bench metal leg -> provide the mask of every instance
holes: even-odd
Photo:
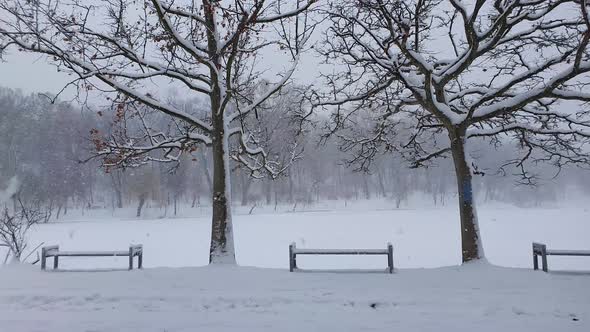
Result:
[[[547,258],[546,247],[543,247],[542,254],[542,268],[544,272],[548,272],[548,265]]]
[[[533,268],[534,270],[538,270],[539,266],[538,265],[538,256],[540,255],[541,251],[542,244],[533,242],[532,245],[533,263]]]
[[[292,272],[297,268],[296,263],[296,256],[295,251],[294,253],[296,247],[295,243],[291,243],[289,246],[289,260],[290,272]]]
[[[138,269],[142,269],[143,253],[141,252],[143,251],[139,252],[138,257]]]
[[[128,269],[131,270],[133,269],[133,253],[134,255],[133,247],[130,247],[129,250],[129,265]]]
[[[42,248],[41,253],[41,269],[44,270],[46,269],[46,249],[44,248]]]
[[[541,256],[542,265],[542,269],[544,272],[548,272],[547,251],[547,247],[545,244],[539,243],[533,243],[532,248],[533,246],[533,266],[534,270],[538,270],[539,266],[538,265],[538,256]]]
[[[391,243],[388,243],[388,263],[389,273],[392,274],[394,269],[393,256],[393,247]]]
[[[53,267],[54,269],[58,269],[59,260],[59,256],[57,254],[54,256]]]

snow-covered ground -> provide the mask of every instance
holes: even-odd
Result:
[[[548,275],[541,272],[534,273],[529,270],[474,266],[400,271],[393,275],[379,274],[292,273],[276,269],[211,267],[191,268],[162,268],[128,272],[60,273],[43,273],[35,268],[6,268],[0,275],[0,330],[10,332],[135,331],[139,332],[204,331],[476,331],[588,331],[590,327],[590,276]]]
[[[106,217],[103,213],[70,213],[62,222],[38,226],[30,236],[30,244],[59,244],[63,250],[104,250],[125,249],[131,243],[143,243],[145,269],[140,271],[41,272],[38,266],[10,266],[0,269],[0,331],[60,331],[392,331],[590,331],[590,271],[590,257],[549,257],[549,268],[570,271],[546,273],[531,270],[531,241],[540,241],[553,248],[590,249],[590,212],[584,208],[550,209],[522,209],[511,207],[484,207],[479,210],[485,249],[493,266],[481,264],[455,267],[460,261],[457,213],[453,208],[394,210],[372,206],[349,206],[333,210],[328,207],[296,212],[260,208],[248,215],[248,208],[234,215],[238,261],[243,267],[194,267],[207,264],[209,217],[193,212],[197,217],[159,218],[156,212],[149,213],[154,219],[135,219],[123,214]],[[341,273],[288,273],[287,245],[293,241],[300,247],[351,248],[384,248],[387,242],[394,243],[395,274]],[[298,261],[301,268],[385,268],[386,257],[301,257]],[[62,258],[59,267],[72,270],[126,268],[125,258]]]

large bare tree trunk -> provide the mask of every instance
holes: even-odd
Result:
[[[466,158],[465,149],[465,130],[461,129],[457,129],[449,135],[451,142],[451,147],[454,163],[458,189],[459,205],[461,225],[462,253],[462,260],[464,263],[474,260],[485,258],[482,246],[474,200],[471,170]]]
[[[228,147],[228,139],[225,135],[225,131],[215,129],[215,135],[212,143],[213,159],[213,191],[212,202],[213,206],[212,225],[210,252],[210,263],[220,263],[235,264],[235,254],[233,242],[233,231],[230,208],[231,204],[229,165],[227,155],[225,151]],[[213,126],[223,126],[223,119],[216,119]]]
[[[213,89],[210,95],[212,120],[212,144],[213,176],[212,207],[213,205],[211,240],[210,249],[210,264],[222,263],[227,264],[236,264],[235,255],[235,250],[233,240],[233,229],[231,215],[231,191],[229,157],[229,133],[227,120],[222,108],[222,92],[220,88],[219,79],[215,70],[211,70],[212,85]],[[206,16],[211,25],[214,25],[211,11],[206,10]],[[220,60],[211,53],[213,64]],[[216,43],[215,39],[210,35],[209,43]],[[209,49],[216,49],[216,44],[209,45]]]

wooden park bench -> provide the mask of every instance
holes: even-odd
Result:
[[[547,256],[551,255],[556,256],[590,256],[590,250],[548,250],[545,244],[537,243],[532,243],[533,257],[533,266],[534,270],[538,270],[538,256],[541,256],[542,262],[542,269],[544,272],[548,272]]]
[[[386,249],[300,249],[296,248],[296,244],[292,243],[289,247],[290,273],[298,270],[296,256],[299,255],[387,255],[388,261],[388,267],[385,272],[393,273],[394,268],[393,261],[393,247],[391,243],[388,244]]]
[[[133,270],[133,258],[137,256],[138,268],[142,269],[143,253],[143,249],[142,245],[130,245],[129,250],[123,251],[60,251],[59,246],[55,245],[56,246],[47,246],[42,248],[41,253],[41,269],[46,270],[46,261],[48,257],[53,257],[53,268],[57,270],[59,262],[59,257],[98,257],[125,256],[129,257],[129,264],[128,269]]]

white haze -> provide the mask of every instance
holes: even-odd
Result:
[[[19,186],[19,181],[17,176],[12,176],[14,177],[11,177],[7,184],[6,188],[2,189],[0,189],[0,204],[4,204],[5,203],[14,195],[18,192]]]

